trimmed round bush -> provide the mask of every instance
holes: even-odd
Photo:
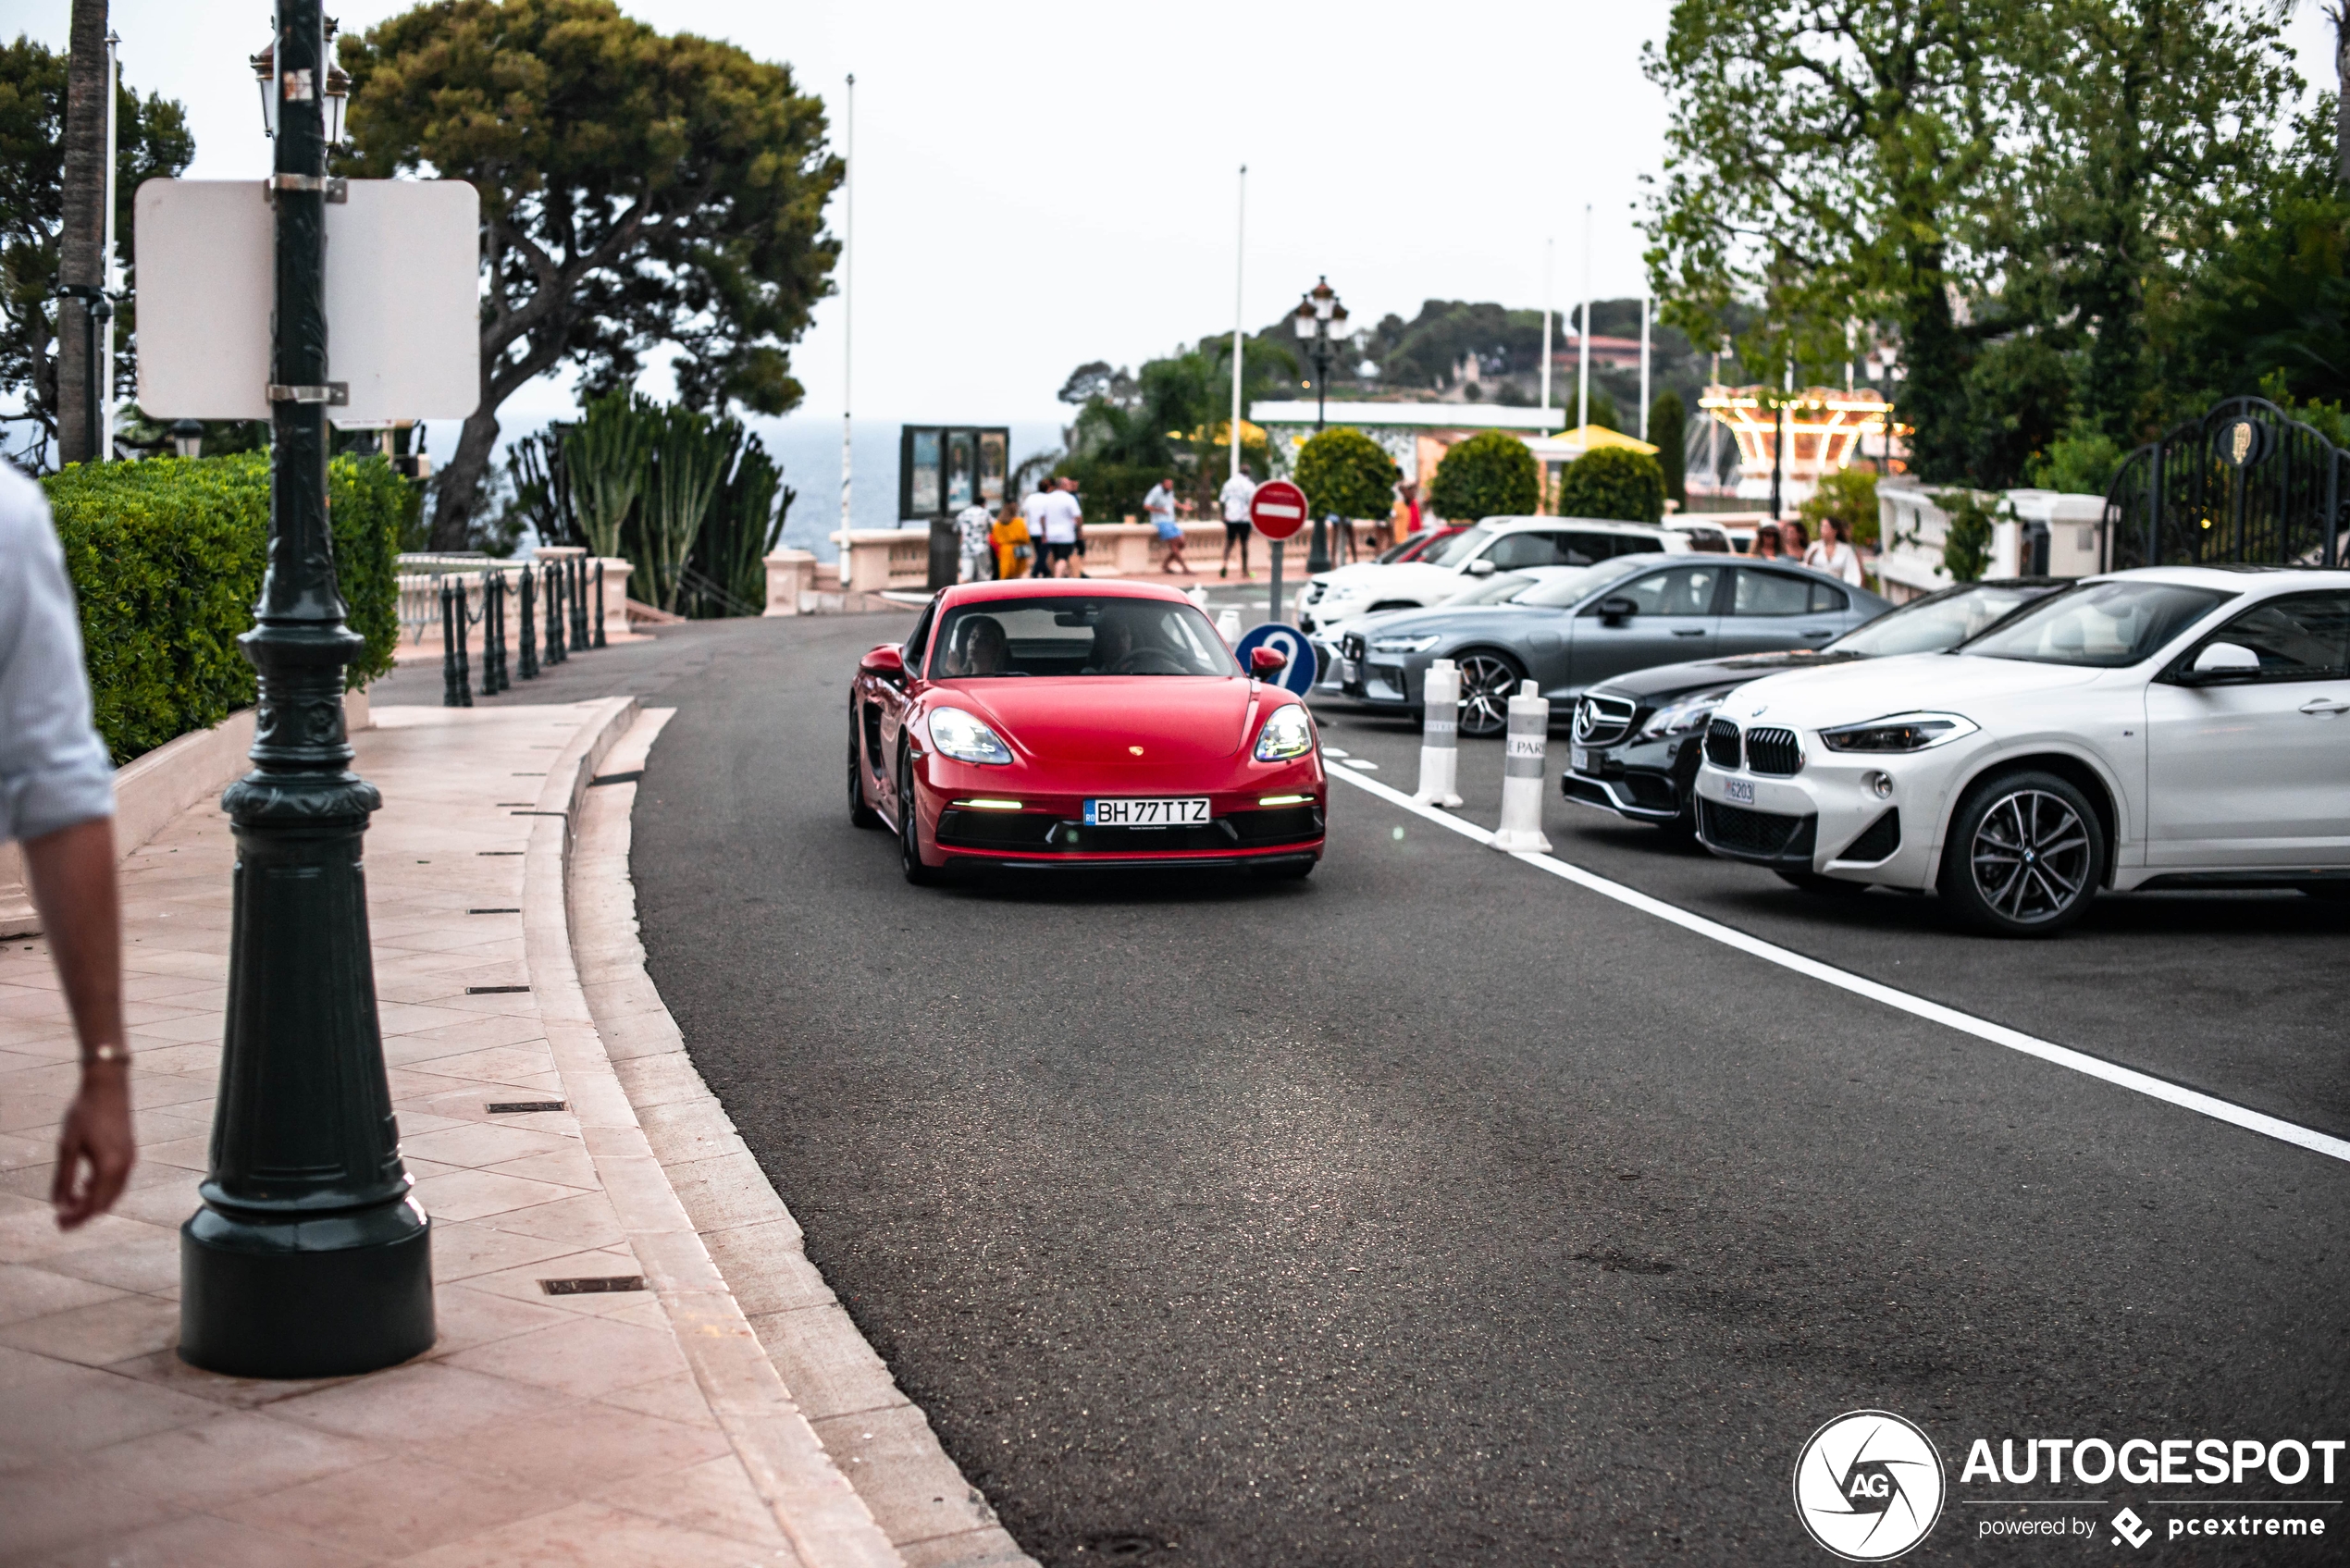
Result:
[[[1428,506],[1439,518],[1470,524],[1488,516],[1532,514],[1538,508],[1540,491],[1540,468],[1524,441],[1505,431],[1484,431],[1453,444],[1441,462],[1426,494]]]
[[[1305,442],[1299,454],[1294,472],[1295,482],[1305,491],[1314,516],[1335,514],[1347,519],[1384,519],[1391,513],[1400,470],[1392,459],[1377,442],[1355,428],[1343,426],[1324,430]]]
[[[1557,511],[1561,516],[1654,523],[1662,519],[1665,490],[1664,473],[1656,457],[1622,447],[1599,447],[1565,466],[1560,480]]]

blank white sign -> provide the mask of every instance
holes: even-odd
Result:
[[[349,401],[328,411],[337,424],[362,425],[470,415],[479,401],[478,196],[466,181],[352,180],[347,201],[326,205],[326,291],[329,381],[346,384]],[[275,211],[263,182],[153,179],[141,184],[134,201],[140,408],[151,418],[268,419]]]

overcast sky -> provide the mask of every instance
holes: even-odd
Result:
[[[1292,0],[1131,8],[1093,4],[773,4],[771,0],[629,0],[625,8],[660,28],[721,37],[794,68],[800,89],[826,99],[839,145],[844,75],[856,72],[855,408],[860,419],[996,422],[1065,415],[1053,396],[1072,366],[1095,357],[1130,364],[1232,324],[1238,166],[1248,164],[1244,320],[1262,326],[1326,273],[1359,323],[1414,314],[1426,297],[1542,302],[1546,241],[1556,240],[1553,294],[1562,308],[1582,290],[1588,204],[1591,287],[1602,298],[1640,289],[1634,202],[1660,160],[1664,105],[1639,70],[1641,43],[1663,35],[1668,1],[1347,8]],[[192,178],[258,178],[268,167],[248,56],[268,40],[266,0],[114,0],[127,81],[186,104],[198,144]],[[842,306],[833,298],[792,353],[810,414],[837,417],[842,406]],[[67,0],[0,0],[0,28],[65,44]],[[2323,22],[2304,4],[2292,28],[2306,76],[2331,69]],[[406,7],[382,0],[329,0],[347,31]],[[558,413],[569,398],[554,386],[509,402],[514,416]]]

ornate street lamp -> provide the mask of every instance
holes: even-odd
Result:
[[[1345,341],[1348,313],[1324,277],[1302,299],[1292,319],[1297,337],[1307,341],[1315,368],[1315,389],[1317,392],[1317,434],[1324,428],[1330,359],[1336,344]],[[1309,574],[1329,571],[1331,565],[1326,525],[1317,509],[1314,521],[1307,569]]]
[[[201,455],[204,429],[203,422],[191,418],[177,420],[170,426],[168,433],[176,454],[184,458],[195,458]]]
[[[334,18],[322,19],[328,63],[325,90],[326,121],[325,139],[329,147],[340,145],[343,138],[343,121],[350,86],[350,76],[332,61],[332,43],[339,29]],[[277,80],[275,42],[248,60],[254,72],[261,101],[266,133],[274,138],[278,133],[279,92],[284,85]]]
[[[346,668],[365,644],[347,625],[336,577],[327,504],[330,377],[325,302],[325,236],[329,117],[339,121],[320,0],[279,0],[267,76],[274,141],[275,314],[268,395],[273,426],[267,560],[254,627],[239,640],[259,676],[253,770],[223,794],[237,846],[227,1017],[208,1174],[198,1189],[203,1206],[181,1227],[181,1358],[229,1376],[290,1378],[358,1374],[407,1360],[435,1340],[428,1227],[399,1154],[376,1004],[360,846],[378,791],[352,772],[341,707]]]

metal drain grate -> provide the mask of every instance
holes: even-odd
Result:
[[[472,995],[527,993],[531,989],[528,985],[510,985],[471,986],[466,988],[466,994]]]
[[[598,776],[590,780],[588,787],[621,784],[638,782],[643,776],[643,770],[634,770]]]
[[[467,912],[475,915],[517,913],[521,912],[519,907],[478,907],[469,908]]]
[[[640,1291],[647,1289],[642,1276],[615,1276],[559,1278],[543,1278],[538,1281],[544,1294],[554,1295]]]
[[[489,1114],[518,1114],[546,1112],[560,1112],[567,1109],[567,1102],[561,1100],[505,1102],[487,1103],[484,1110]]]

